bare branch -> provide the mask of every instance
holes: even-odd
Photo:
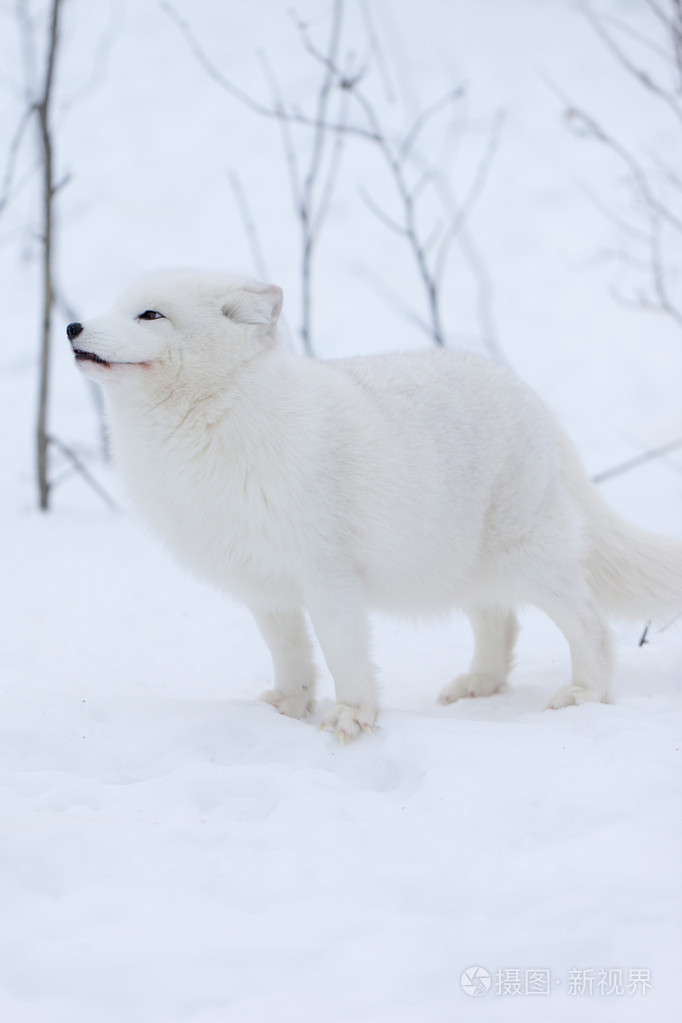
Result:
[[[429,267],[425,250],[418,233],[414,198],[407,182],[403,163],[391,146],[378,120],[374,107],[362,91],[357,86],[356,82],[345,84],[364,113],[380,150],[391,174],[404,210],[404,224],[405,236],[412,250],[426,294],[432,325],[432,338],[437,347],[444,347],[445,341],[441,320],[439,291]]]
[[[266,54],[262,51],[258,51],[258,56],[271,89],[276,110],[280,111],[279,123],[282,141],[293,200],[296,211],[299,217],[303,206],[302,192],[296,150],[292,139],[291,126],[292,116],[286,109],[282,93]]]
[[[674,305],[669,295],[667,281],[667,277],[663,262],[661,250],[660,225],[656,218],[652,218],[651,243],[651,265],[653,284],[660,310],[672,318],[682,328],[682,311]]]
[[[433,183],[437,175],[433,168],[429,167],[423,170],[416,183],[410,190],[411,203],[416,204],[422,193],[426,190],[429,185]]]
[[[105,76],[109,65],[118,27],[120,23],[120,11],[117,4],[111,4],[108,23],[98,40],[92,54],[90,70],[87,80],[59,105],[62,113],[69,110],[80,101],[82,97],[91,95],[99,85]]]
[[[666,61],[670,59],[670,53],[642,32],[640,32],[620,19],[611,15],[603,14],[599,14],[603,24],[610,25],[619,32],[629,37],[634,40],[642,46]],[[578,5],[584,12],[585,4]]]
[[[327,112],[335,80],[343,14],[343,0],[335,0],[332,11],[332,18],[326,54],[319,54],[324,73],[318,93],[310,158],[307,170],[299,189],[298,214],[301,225],[302,241],[301,292],[302,311],[301,316],[301,333],[304,349],[308,355],[312,354],[311,310],[313,258],[320,231],[329,207],[343,147],[343,132],[338,133],[322,189],[320,201],[316,202],[317,187],[322,175],[322,168],[325,156],[327,135]],[[308,41],[307,26],[292,13],[292,17],[304,44]],[[345,124],[345,104],[341,105],[340,116]]]
[[[675,96],[661,86],[645,71],[634,64],[628,55],[616,42],[612,36],[605,28],[600,18],[598,18],[587,4],[581,3],[578,7],[589,21],[593,29],[610,52],[621,64],[643,87],[666,103],[678,119],[682,120],[682,110]]]
[[[571,102],[552,80],[544,76],[548,85],[565,105],[565,117],[568,124],[581,136],[593,139],[603,144],[613,152],[627,169],[641,196],[647,206],[663,220],[682,233],[682,220],[661,202],[651,189],[646,174],[632,155],[606,131],[593,117]]]
[[[271,69],[265,66],[274,97],[272,107],[262,104],[237,87],[214,66],[198,43],[189,26],[167,0],[163,0],[162,7],[174,20],[187,40],[197,60],[214,81],[254,112],[278,119],[282,125],[283,141],[302,238],[302,336],[306,351],[311,352],[310,308],[312,260],[320,229],[327,212],[340,161],[343,138],[354,135],[373,142],[378,148],[390,173],[402,207],[402,224],[387,214],[363,188],[360,192],[363,201],[384,225],[404,238],[410,247],[426,294],[431,324],[430,335],[436,345],[443,346],[445,341],[441,320],[439,282],[449,247],[463,226],[483,187],[499,138],[502,118],[497,118],[470,191],[440,241],[435,271],[429,266],[429,252],[444,230],[438,221],[425,242],[421,236],[417,216],[417,203],[436,174],[430,168],[413,184],[409,182],[406,164],[413,154],[419,135],[433,118],[463,95],[464,87],[449,91],[418,114],[399,145],[392,142],[380,122],[373,104],[361,87],[364,70],[342,69],[338,57],[340,43],[343,0],[334,0],[330,32],[326,50],[322,51],[311,37],[307,23],[292,15],[303,49],[323,70],[315,113],[311,116],[285,102]],[[300,161],[290,129],[296,123],[313,129],[309,162],[302,178],[299,169]],[[328,111],[333,88],[337,88],[342,98],[337,120],[330,119]],[[364,117],[364,126],[347,121],[347,104],[351,99]],[[329,131],[336,133],[337,139],[330,158],[326,156],[326,138]],[[377,49],[367,8],[365,20],[370,38],[370,50]],[[325,161],[327,165],[326,177],[319,193]]]
[[[609,149],[624,167],[647,220],[647,230],[643,231],[616,214],[611,208],[591,199],[617,228],[636,243],[646,246],[649,280],[634,299],[618,299],[638,308],[665,314],[682,328],[682,306],[672,298],[670,287],[671,273],[666,258],[669,252],[678,251],[682,233],[682,217],[678,211],[678,199],[682,189],[682,179],[674,167],[667,166],[655,153],[644,152],[643,156],[637,156],[613,136],[594,118],[573,103],[550,80],[549,85],[565,106],[567,120],[578,134],[597,141]],[[604,46],[635,81],[674,112],[678,120],[682,122],[682,103],[678,94],[682,87],[682,0],[671,0],[666,7],[657,0],[646,0],[647,7],[662,29],[670,49],[666,50],[651,40],[618,21],[596,13],[585,3],[581,3],[581,11]],[[664,86],[652,75],[638,65],[617,37],[628,33],[641,46],[646,46],[665,61],[664,67],[675,72],[677,84],[676,90]],[[623,253],[618,255],[619,262],[626,263]]]
[[[31,106],[35,101],[34,92],[37,88],[37,77],[34,38],[35,34],[34,27],[29,8],[28,0],[16,0],[15,7],[15,14],[20,27],[20,36],[24,69],[24,97],[27,105]]]
[[[682,90],[682,6],[679,0],[671,0],[672,12],[670,14],[660,7],[655,0],[645,0],[646,4],[662,26],[664,30],[670,37],[672,49],[672,58],[676,67],[678,83],[678,90]]]
[[[318,236],[329,210],[333,193],[341,163],[342,153],[346,136],[342,131],[335,134],[334,145],[330,158],[327,175],[322,187],[322,191],[318,202],[318,206],[312,227],[313,235]],[[338,122],[344,123],[347,115],[348,95],[344,90],[341,95]]]
[[[69,462],[73,468],[98,495],[102,499],[109,509],[117,513],[122,511],[113,499],[91,474],[83,463],[78,457],[73,450],[56,437],[48,436],[46,441],[58,450]]]
[[[342,0],[335,0],[332,11],[332,23],[330,34],[327,59],[328,67],[327,73],[324,77],[318,96],[317,109],[315,120],[316,124],[313,139],[313,149],[311,162],[304,183],[304,191],[311,201],[313,191],[324,149],[325,131],[324,127],[330,93],[335,80],[335,70],[340,40],[343,6]]]
[[[372,198],[364,186],[359,186],[358,191],[361,198],[370,211],[389,229],[403,237],[408,237],[409,234],[405,226],[401,224],[388,215]]]
[[[110,461],[109,448],[109,435],[105,412],[105,406],[102,388],[92,380],[87,379],[86,384],[95,409],[98,426],[100,448],[102,457],[105,462]],[[67,322],[75,322],[80,320],[80,316],[68,300],[61,288],[53,283],[53,291],[55,304]],[[53,481],[50,487],[54,488],[57,481]]]
[[[481,341],[484,349],[490,358],[504,365],[508,365],[508,360],[501,346],[494,311],[494,291],[491,274],[471,236],[470,232],[465,225],[460,234],[459,241],[462,253],[477,283],[477,304],[478,318],[483,330]]]
[[[37,108],[34,103],[25,108],[18,122],[9,148],[7,161],[0,189],[0,214],[1,216],[10,198],[18,157],[25,131],[32,117],[36,112]]]
[[[394,289],[370,266],[358,260],[351,265],[351,269],[357,276],[360,281],[384,301],[386,305],[394,311],[398,310],[405,320],[411,323],[423,332],[428,338],[432,340],[432,326],[404,301],[404,296]]]
[[[450,91],[438,99],[418,115],[410,129],[405,136],[398,150],[398,158],[401,162],[407,159],[421,131],[425,128],[426,124],[442,110],[450,106],[465,95],[467,86],[463,84],[455,89]]]
[[[672,625],[679,621],[682,616],[682,613],[678,613],[672,618],[657,630],[657,635],[665,631]]]
[[[595,208],[621,232],[629,236],[635,241],[645,244],[649,244],[650,239],[648,234],[640,228],[635,226],[627,221],[612,209],[586,185],[581,182],[578,187]]]
[[[682,449],[682,437],[667,444],[649,450],[611,468],[601,471],[592,477],[592,481],[596,484],[600,484],[608,480],[633,470],[651,461],[664,457]]]
[[[175,22],[188,43],[198,62],[209,76],[223,89],[254,112],[272,119],[286,119],[309,127],[324,129],[335,132],[344,132],[372,139],[371,133],[359,126],[351,124],[329,123],[322,123],[298,111],[286,111],[276,108],[269,107],[254,99],[228,79],[215,67],[199,44],[188,23],[167,0],[162,0],[161,7]]]
[[[257,274],[262,281],[268,281],[270,277],[248,202],[241,180],[235,170],[229,170],[228,179],[233,192],[249,244],[254,265]]]
[[[361,192],[364,201],[380,220],[393,231],[404,236],[411,248],[426,295],[431,321],[431,337],[437,346],[444,346],[445,340],[441,317],[438,274],[430,269],[427,250],[433,242],[433,235],[426,243],[421,240],[417,224],[416,205],[421,192],[435,174],[429,170],[412,189],[408,184],[405,171],[405,163],[413,149],[419,133],[431,118],[462,95],[463,87],[440,98],[418,115],[400,146],[393,148],[379,121],[374,106],[359,86],[358,80],[342,76],[338,67],[312,43],[304,25],[299,24],[303,44],[307,52],[335,75],[340,88],[348,91],[364,113],[370,131],[390,171],[403,208],[404,221],[402,225],[386,214],[365,192]],[[473,186],[460,215],[448,233],[451,237],[440,248],[440,265],[444,264],[447,249],[469,213],[484,181],[497,141],[498,131],[496,127],[489,141],[496,143],[486,150]]]
[[[665,11],[661,9],[656,0],[644,0],[645,3],[666,29],[669,29],[671,24],[671,18]]]
[[[652,162],[656,167],[658,172],[664,180],[678,192],[682,192],[682,177],[672,168],[664,163],[655,152],[650,152],[649,155]]]
[[[387,103],[394,103],[396,98],[392,75],[387,61],[384,56],[383,49],[376,28],[368,0],[361,0],[360,9],[363,19],[370,52],[375,57],[376,63],[382,82]]]
[[[327,68],[319,91],[310,163],[302,187],[301,217],[303,229],[302,294],[302,321],[301,330],[305,351],[312,355],[311,318],[312,267],[313,250],[317,240],[319,230],[331,197],[326,195],[321,219],[314,214],[315,189],[325,149],[326,131],[323,126],[326,121],[329,99],[335,77],[334,69],[336,64],[340,40],[343,10],[343,0],[334,0],[327,54]],[[340,158],[341,149],[337,146],[335,151],[336,159]],[[329,180],[333,181],[334,169],[332,165],[332,176]]]
[[[37,466],[41,510],[47,510],[49,503],[49,487],[47,458],[48,440],[47,427],[49,383],[49,365],[52,313],[54,301],[52,258],[53,234],[53,208],[54,192],[53,151],[50,124],[50,111],[58,37],[59,18],[61,9],[61,0],[52,0],[46,64],[42,94],[36,105],[38,114],[43,157],[42,165],[43,169],[43,315],[37,433]]]
[[[487,180],[488,175],[499,147],[503,128],[507,116],[505,111],[500,111],[494,118],[485,147],[468,193],[458,210],[454,212],[450,225],[441,243],[437,257],[434,275],[436,282],[440,285],[451,245],[467,222]]]
[[[423,250],[427,258],[442,235],[444,228],[444,221],[443,217],[438,217],[433,223],[430,231],[423,242]]]

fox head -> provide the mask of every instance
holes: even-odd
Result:
[[[156,274],[143,278],[123,294],[108,313],[68,325],[67,332],[79,369],[106,389],[124,398],[126,390],[160,393],[182,380],[182,388],[201,394],[228,385],[240,367],[271,347],[276,342],[276,326],[282,303],[282,292],[279,287],[228,275],[181,271]]]

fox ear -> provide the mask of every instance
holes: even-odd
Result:
[[[223,314],[238,323],[268,326],[274,327],[280,314],[283,298],[282,289],[275,285],[255,285],[251,287],[247,287],[235,292],[223,306]]]

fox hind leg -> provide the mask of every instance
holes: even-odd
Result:
[[[612,634],[594,597],[579,559],[556,558],[548,557],[543,562],[543,577],[529,580],[529,588],[525,596],[551,618],[566,638],[570,649],[572,668],[572,682],[557,692],[548,705],[548,709],[557,709],[587,702],[607,702],[612,669]]]
[[[548,704],[548,709],[558,709],[587,702],[607,702],[612,668],[612,635],[591,597],[587,597],[577,605],[572,602],[557,603],[554,598],[546,602],[544,608],[563,633],[569,644],[572,663],[572,682],[557,692]]]
[[[482,697],[491,695],[503,688],[513,664],[513,652],[518,632],[518,623],[514,611],[503,607],[481,605],[471,608],[468,612],[474,635],[474,653],[468,673],[459,675],[443,689],[439,697],[439,703],[448,704],[465,697]]]

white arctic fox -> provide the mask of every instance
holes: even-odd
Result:
[[[370,656],[368,610],[374,607],[405,616],[427,616],[460,607],[472,619],[476,650],[468,673],[456,677],[440,694],[442,703],[497,692],[510,672],[517,629],[514,607],[527,601],[543,609],[565,634],[572,656],[572,681],[551,699],[551,708],[607,699],[612,657],[606,613],[654,619],[682,609],[682,542],[652,534],[627,523],[607,507],[587,476],[573,447],[537,396],[503,368],[471,355],[444,350],[323,362],[297,357],[279,340],[276,325],[282,302],[281,289],[240,278],[186,271],[152,275],[127,292],[107,314],[67,328],[78,366],[107,391],[115,456],[142,513],[181,560],[197,572],[240,597],[252,611],[273,657],[275,687],[263,697],[284,714],[302,718],[314,707],[315,669],[303,611],[307,612],[334,680],[337,704],[323,722],[345,740],[373,728],[377,714],[375,673]]]

